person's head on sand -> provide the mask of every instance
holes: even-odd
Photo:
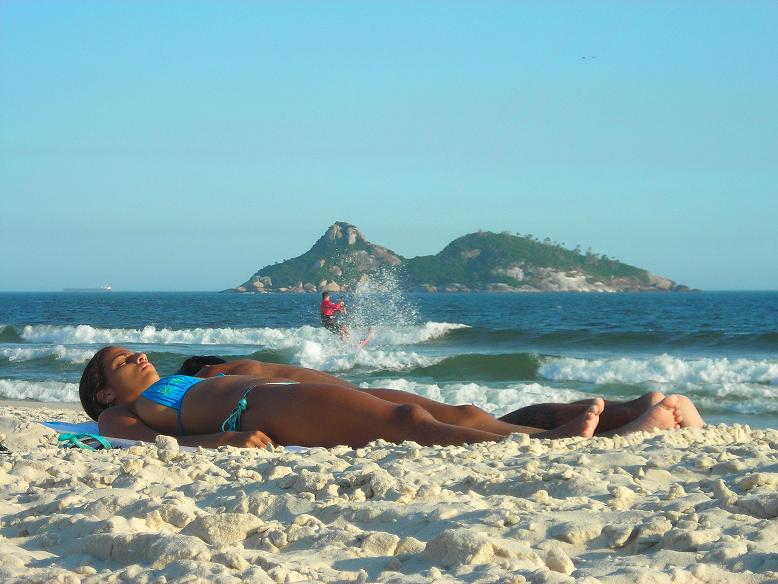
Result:
[[[205,367],[211,365],[215,365],[227,363],[225,359],[215,356],[206,355],[204,356],[193,356],[186,359],[181,365],[176,374],[177,375],[195,376],[199,372]]]
[[[113,405],[132,403],[147,388],[159,379],[156,369],[149,361],[145,353],[136,353],[122,347],[108,346],[99,350],[90,360],[83,371],[79,386],[79,397],[85,411],[92,419],[97,420],[101,412]]]

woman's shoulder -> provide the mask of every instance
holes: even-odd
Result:
[[[132,406],[124,404],[119,404],[107,408],[101,412],[98,418],[98,426],[103,433],[106,426],[110,427],[111,424],[117,421],[122,420],[134,419],[135,420],[139,419]]]

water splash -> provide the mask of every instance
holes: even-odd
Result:
[[[367,331],[371,327],[380,334],[380,329],[393,329],[409,327],[420,324],[420,317],[418,308],[406,298],[399,284],[396,269],[387,267],[376,272],[359,282],[347,299],[346,304],[347,308],[346,321],[351,328],[363,329]]]

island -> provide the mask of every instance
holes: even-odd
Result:
[[[578,248],[570,249],[547,238],[541,241],[530,235],[480,231],[457,238],[435,255],[406,258],[387,248],[368,241],[357,227],[347,222],[335,222],[304,255],[261,268],[245,282],[223,292],[246,293],[278,292],[283,293],[345,292],[367,283],[390,269],[404,290],[423,292],[631,292],[646,291],[689,291],[688,287],[607,256]]]

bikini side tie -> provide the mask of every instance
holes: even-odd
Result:
[[[225,432],[228,431],[240,431],[240,421],[243,413],[247,408],[248,404],[246,398],[253,387],[250,387],[244,392],[243,397],[239,400],[237,404],[225,421],[221,424],[221,431]]]

